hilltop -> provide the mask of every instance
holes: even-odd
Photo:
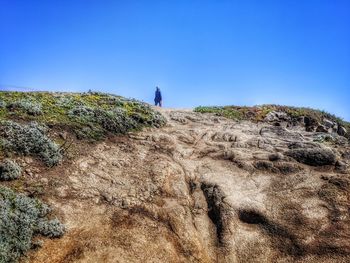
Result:
[[[0,220],[0,231],[7,234],[0,241],[0,262],[48,262],[89,262],[294,262],[348,262],[350,258],[350,218],[349,214],[350,190],[350,171],[349,124],[331,114],[311,109],[269,105],[254,107],[198,107],[194,111],[156,108],[138,101],[101,93],[24,93],[0,92],[1,181],[0,186],[0,219],[9,214],[21,218],[29,216],[23,206],[32,208],[24,242],[15,243],[23,228],[15,219],[6,224]]]

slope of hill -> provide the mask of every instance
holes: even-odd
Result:
[[[306,128],[305,120],[296,122],[278,110],[271,111],[258,122],[244,118],[237,119],[227,118],[216,113],[202,113],[185,110],[158,109],[164,118],[146,105],[134,101],[125,103],[136,103],[131,107],[123,104],[125,118],[138,123],[123,129],[119,128],[124,119],[113,122],[115,126],[108,128],[99,120],[89,124],[97,116],[96,111],[107,107],[106,112],[119,105],[115,100],[108,107],[101,104],[76,103],[89,106],[88,114],[75,116],[74,105],[60,115],[52,114],[41,98],[32,98],[32,103],[38,103],[43,113],[38,115],[30,113],[24,108],[8,106],[12,103],[7,95],[0,98],[5,101],[1,117],[15,121],[24,126],[28,120],[35,120],[49,127],[42,134],[59,146],[61,156],[57,162],[46,162],[48,157],[56,156],[53,145],[44,155],[34,147],[33,152],[18,154],[17,148],[5,148],[9,145],[3,143],[2,156],[16,160],[24,172],[18,180],[1,182],[1,186],[38,198],[51,206],[56,217],[65,224],[65,234],[59,238],[42,238],[41,247],[28,252],[20,262],[57,262],[348,262],[350,258],[350,219],[349,215],[350,189],[350,152],[348,139],[338,134],[338,127],[332,126],[322,132]],[[86,127],[99,130],[98,136],[83,136],[81,131]],[[134,108],[143,108],[140,120],[133,116]],[[8,141],[9,133],[2,132],[2,141]],[[78,119],[89,116],[89,121]],[[57,95],[44,94],[50,98]],[[44,117],[48,113],[52,118]],[[74,94],[79,98],[84,95]]]

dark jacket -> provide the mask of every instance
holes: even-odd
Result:
[[[161,92],[158,88],[155,93],[155,100],[154,98],[155,102],[159,102],[163,99],[162,98]]]

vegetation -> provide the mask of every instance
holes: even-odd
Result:
[[[6,108],[7,105],[5,101],[1,100],[0,101],[0,109],[5,108]]]
[[[10,109],[16,109],[24,112],[30,115],[41,115],[42,113],[42,108],[41,104],[37,102],[27,98],[23,98],[25,99],[18,100],[11,103],[6,106]]]
[[[22,171],[21,167],[15,162],[11,160],[7,159],[0,163],[0,181],[4,181],[17,179],[20,175],[21,175]]]
[[[59,93],[37,92],[25,93],[27,92],[0,92],[0,120],[10,120],[20,122],[27,121],[25,122],[35,121],[40,124],[52,127],[59,127],[71,130],[80,138],[85,138],[93,140],[98,140],[110,133],[118,134],[133,130],[137,130],[145,126],[161,127],[165,122],[165,119],[158,113],[152,110],[147,104],[134,100],[126,99],[122,97],[109,94],[93,92],[85,93]]]
[[[38,200],[33,198],[30,198],[22,194],[17,194],[8,188],[0,186],[0,262],[5,263],[9,263],[16,262],[21,255],[22,255],[32,247],[32,240],[34,236],[39,234],[51,237],[58,237],[64,233],[64,225],[55,219],[53,220],[48,220],[47,216],[50,211],[49,207]]]
[[[19,154],[28,155],[33,155],[38,156],[44,161],[47,166],[52,166],[58,164],[62,157],[58,145],[46,136],[46,131],[45,127],[41,126],[34,122],[27,125],[18,123],[11,121],[4,121],[0,123],[0,137],[2,148],[7,151],[11,151]]]

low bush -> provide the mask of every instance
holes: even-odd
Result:
[[[85,133],[87,135],[94,135],[96,131],[107,131],[116,134],[123,134],[131,130],[140,128],[143,126],[148,126],[159,127],[165,124],[165,118],[159,113],[154,111],[146,105],[139,102],[129,102],[129,106],[125,108],[117,106],[107,109],[100,107],[94,109],[88,106],[80,105],[75,107],[69,111],[69,117],[82,125],[88,125],[89,132]],[[81,128],[86,130],[87,127]],[[117,103],[121,103],[120,99]],[[79,134],[79,130],[75,132]],[[99,135],[99,132],[96,134]]]
[[[57,220],[48,221],[47,216],[50,211],[49,207],[38,200],[33,198],[30,198],[22,194],[18,194],[8,188],[0,186],[0,263],[11,263],[15,262],[32,247],[32,240],[34,236],[42,234],[51,237],[56,237],[61,236],[64,232],[64,225]]]
[[[53,238],[61,237],[65,232],[65,226],[57,219],[50,220],[44,219],[45,220],[41,220],[38,224],[38,230],[40,234]]]
[[[90,122],[94,120],[94,115],[95,117],[94,111],[92,108],[84,105],[78,105],[70,110],[68,113],[69,117],[84,123]]]
[[[165,118],[159,113],[155,111],[147,104],[136,100],[128,99],[119,96],[97,92],[79,93],[60,93],[38,92],[0,92],[0,101],[3,101],[7,107],[0,109],[0,119],[5,120],[11,120],[15,121],[19,119],[28,122],[35,121],[53,128],[57,127],[75,132],[78,138],[83,138],[91,140],[100,140],[109,133],[113,133],[118,134],[144,127],[159,127],[165,124]]]
[[[21,175],[22,171],[21,167],[15,162],[11,160],[7,159],[0,163],[0,181],[4,180],[12,180],[16,179]]]
[[[110,132],[124,134],[122,133],[128,132],[127,131],[137,127],[137,123],[131,118],[128,116],[126,110],[125,110],[121,108],[116,108],[112,110],[95,109],[95,121],[99,124],[106,130]]]
[[[147,126],[156,127],[158,128],[166,124],[166,119],[159,112],[155,111],[148,105],[140,102],[134,101],[133,103],[133,107],[135,110],[128,115],[140,126],[146,125]]]
[[[11,121],[4,121],[0,123],[0,137],[2,146],[4,149],[25,155],[33,155],[38,156],[44,161],[47,166],[52,166],[57,164],[62,160],[62,155],[58,146],[51,139],[46,136],[46,131],[44,127],[37,124],[38,123],[33,122],[27,125],[18,123]]]
[[[2,108],[6,108],[7,104],[6,102],[0,99],[0,110]]]
[[[27,114],[32,115],[41,115],[42,113],[42,105],[39,103],[38,102],[27,99],[22,99],[8,105],[9,108],[14,109],[19,109],[25,111]]]

